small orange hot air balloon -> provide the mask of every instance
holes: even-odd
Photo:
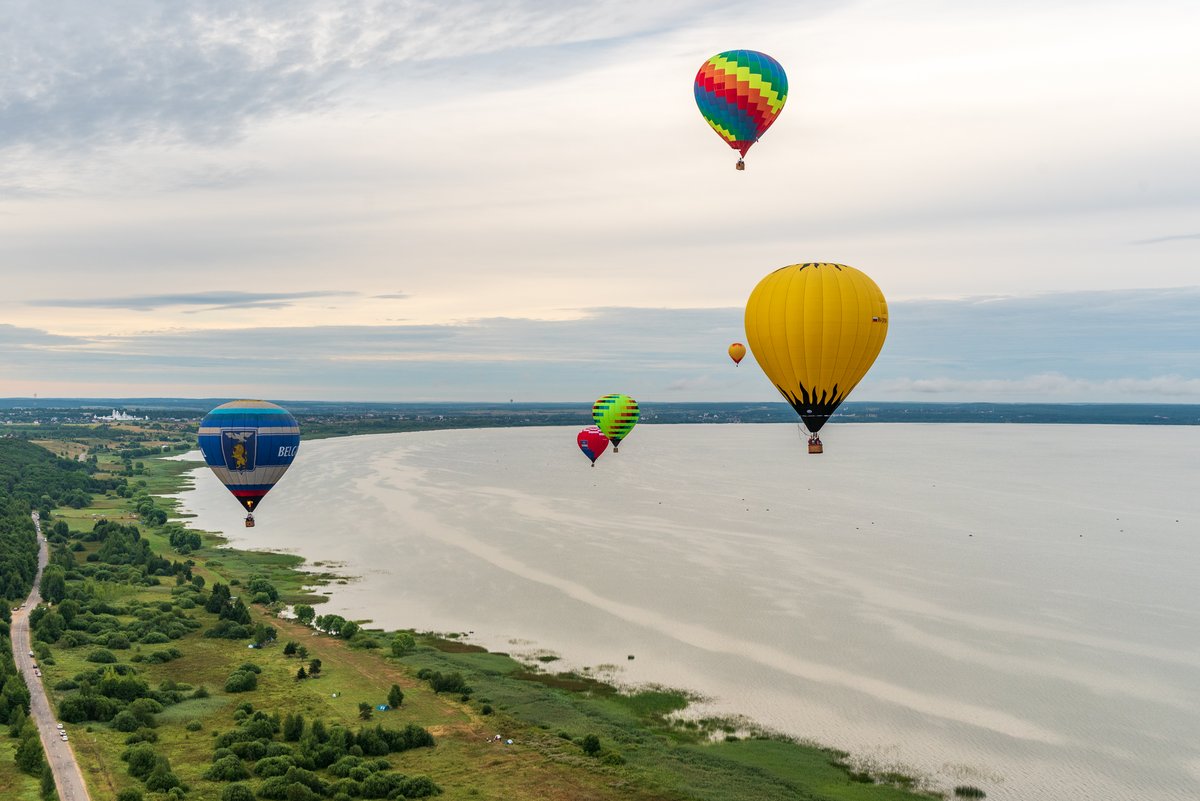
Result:
[[[737,366],[746,354],[746,349],[745,345],[739,342],[735,342],[728,347],[728,354]]]

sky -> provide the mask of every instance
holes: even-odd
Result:
[[[6,0],[0,42],[0,396],[241,397],[348,400],[583,401],[617,390],[648,401],[778,400],[751,357],[734,369],[724,354],[729,341],[743,340],[742,306],[760,277],[791,262],[834,261],[870,274],[890,301],[889,340],[854,400],[1200,402],[1200,47],[1200,5],[1192,1],[959,0],[739,2],[384,2],[369,0],[45,2]],[[709,55],[738,47],[770,52],[788,71],[790,94],[782,115],[749,154],[745,171],[695,110],[691,79]]]

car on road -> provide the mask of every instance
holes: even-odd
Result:
[[[57,729],[61,731],[64,729],[64,725],[60,722],[56,724]]]
[[[68,736],[64,733],[61,738],[63,742],[67,742],[68,740]]]
[[[40,670],[35,669],[34,672],[36,677],[41,677],[41,673]]]
[[[31,657],[31,658],[35,656],[34,652],[31,649],[28,653],[29,657]]]

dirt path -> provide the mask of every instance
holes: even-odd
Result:
[[[41,679],[35,675],[35,660],[32,656],[29,614],[41,601],[39,585],[43,570],[48,562],[48,546],[42,536],[38,514],[34,512],[33,517],[39,541],[38,568],[32,591],[23,605],[12,613],[11,635],[14,659],[30,691],[30,715],[38,729],[48,763],[52,769],[61,801],[91,801],[70,743],[63,741]]]

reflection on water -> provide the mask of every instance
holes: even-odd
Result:
[[[1172,427],[838,425],[829,430],[825,455],[807,456],[793,426],[643,426],[592,469],[574,444],[574,428],[445,431],[307,442],[291,471],[266,501],[253,531],[243,529],[238,505],[204,472],[184,500],[202,528],[223,531],[239,545],[288,550],[340,564],[360,581],[336,587],[328,610],[386,626],[475,633],[473,640],[497,650],[560,653],[568,666],[619,665],[621,680],[679,685],[711,697],[705,711],[743,714],[772,728],[840,747],[883,764],[899,763],[944,783],[978,783],[994,799],[1194,799],[1200,796],[1200,607],[1195,588],[1200,555],[1200,429]]]

